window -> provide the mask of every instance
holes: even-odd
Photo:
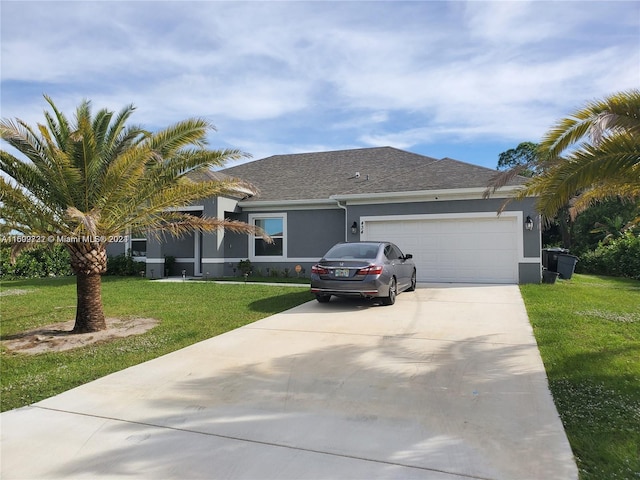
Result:
[[[146,257],[147,241],[145,236],[143,232],[135,231],[131,233],[130,248],[130,253],[132,257]]]
[[[398,248],[392,245],[386,245],[384,253],[388,260],[391,260],[400,259],[404,258],[402,254]]]
[[[250,215],[250,223],[264,230],[271,238],[274,243],[268,243],[258,236],[253,236],[253,256],[258,257],[284,257],[286,249],[286,214],[263,214],[259,215]]]
[[[325,256],[326,259],[366,259],[373,260],[377,257],[379,248],[377,244],[362,243],[356,242],[358,243],[344,243],[336,245],[327,252]]]
[[[144,240],[132,240],[131,243],[131,256],[136,257],[146,257],[146,239]]]

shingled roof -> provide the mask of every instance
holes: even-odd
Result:
[[[208,169],[199,169],[187,173],[186,177],[193,182],[207,182],[212,181],[221,182],[231,180],[233,178],[219,171],[215,171]]]
[[[328,199],[331,195],[339,195],[475,188],[485,188],[497,171],[447,158],[440,160],[390,147],[378,147],[348,150],[282,155],[277,155],[222,170],[221,173],[250,182],[259,189],[260,195],[253,199],[262,201]],[[522,184],[526,179],[517,177],[510,185]]]

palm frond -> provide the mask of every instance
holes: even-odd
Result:
[[[625,179],[616,179],[610,178],[584,191],[573,199],[569,211],[573,221],[578,215],[597,203],[605,200],[614,199],[620,199],[623,203],[630,202],[637,202],[640,198],[640,184],[634,185],[629,184]]]
[[[88,213],[83,212],[74,207],[69,207],[66,212],[67,217],[73,222],[77,224],[80,228],[74,229],[74,233],[77,235],[85,234],[94,237],[98,235],[98,230],[97,226],[100,219],[100,211],[92,211]]]
[[[36,234],[34,235],[54,234],[67,231],[61,217],[60,213],[50,207],[27,193],[19,185],[11,185],[2,177],[0,177],[0,200],[2,204],[2,217],[5,225],[12,227],[10,228],[25,234]]]
[[[166,234],[179,238],[194,231],[208,233],[225,230],[234,233],[247,234],[259,236],[269,244],[274,240],[261,228],[240,221],[227,219],[221,219],[213,217],[199,217],[178,211],[164,211],[156,215],[152,224],[145,223],[149,233],[153,237],[160,240],[164,239]]]
[[[159,189],[157,183],[139,183],[129,203],[112,202],[103,209],[101,221],[104,227],[114,231],[122,231],[131,224],[142,225],[146,222],[156,225],[153,219],[164,214],[166,210],[190,206],[194,202],[207,198],[218,196],[237,196],[238,189],[247,185],[233,180],[228,181],[190,182],[169,182]]]
[[[221,150],[208,150],[197,148],[185,148],[171,157],[161,162],[156,162],[148,168],[149,173],[148,176],[162,181],[175,181],[186,176],[192,172],[221,165],[230,160],[234,160],[247,156],[242,151],[229,149]]]
[[[539,211],[548,216],[552,216],[570,202],[578,202],[571,208],[574,214],[600,196],[604,198],[612,194],[614,184],[619,198],[634,198],[640,181],[640,89],[614,94],[600,101],[594,102],[557,123],[545,136],[541,145],[549,160],[542,174],[530,181],[517,197],[536,196]]]
[[[64,183],[59,180],[56,170],[44,168],[41,164],[40,168],[32,163],[23,162],[5,151],[0,151],[0,170],[15,182],[20,185],[23,190],[39,200],[52,206],[56,205],[62,208],[68,195]],[[51,188],[49,185],[52,181],[57,182]]]
[[[207,145],[206,135],[208,131],[216,129],[210,123],[203,119],[192,118],[182,121],[175,124],[150,136],[147,140],[151,149],[155,150],[164,158],[170,158],[183,147],[190,145],[202,148]]]
[[[621,185],[622,181],[631,186],[637,186],[640,182],[638,167],[640,160],[640,139],[619,135],[604,139],[598,147],[586,145],[574,152],[566,159],[560,162],[540,176],[533,179],[520,194],[526,196],[535,195],[539,196],[538,203],[541,212],[551,215],[568,202],[582,190],[598,184],[602,179],[613,178]]]
[[[46,149],[35,132],[34,129],[18,118],[13,121],[9,120],[2,120],[0,123],[0,135],[3,140],[20,152],[29,160],[36,165],[46,160]]]
[[[561,120],[546,133],[541,142],[541,148],[552,157],[558,157],[570,146],[579,142],[584,138],[589,138],[592,144],[596,145],[611,131],[616,132],[625,131],[633,135],[640,134],[640,90],[633,89],[628,91],[616,93],[602,100],[590,102],[583,108],[575,112],[568,117]]]
[[[109,209],[109,205],[131,204],[135,203],[133,199],[139,194],[141,185],[146,173],[146,167],[148,159],[151,153],[147,148],[142,146],[134,148],[129,148],[125,150],[109,163],[108,167],[104,173],[99,188],[96,188],[96,200],[94,204],[95,208],[102,210]]]
[[[131,148],[136,146],[151,134],[138,125],[127,126],[126,123],[135,110],[134,105],[128,105],[121,110],[110,125],[108,133],[103,146],[104,153],[104,157],[110,160],[104,162],[106,167],[110,162],[114,160]]]
[[[56,139],[56,143],[63,152],[66,148],[66,144],[70,134],[70,130],[69,123],[65,115],[58,110],[53,101],[49,96],[45,95],[43,96],[55,114],[55,120],[51,114],[45,110],[45,117],[47,120],[48,127]]]
[[[490,179],[489,183],[482,196],[484,199],[489,198],[492,194],[496,192],[501,188],[511,183],[512,181],[530,168],[529,164],[521,164],[523,165],[518,165],[508,170],[498,172]]]

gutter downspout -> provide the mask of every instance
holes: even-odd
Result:
[[[345,236],[345,242],[348,242],[348,225],[347,208],[346,206],[341,204],[339,200],[332,197],[329,197],[332,199],[336,201],[338,207],[344,210],[345,214],[344,216],[345,218],[345,224],[344,228]]]

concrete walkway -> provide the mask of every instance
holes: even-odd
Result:
[[[344,301],[333,298],[329,305],[312,302],[135,367],[108,376],[28,407],[1,414],[1,479],[89,478],[208,479],[422,479],[445,480],[480,479],[578,479],[577,468],[547,385],[545,373],[517,286],[425,285],[413,293],[400,294],[394,306],[384,307],[365,301]]]

